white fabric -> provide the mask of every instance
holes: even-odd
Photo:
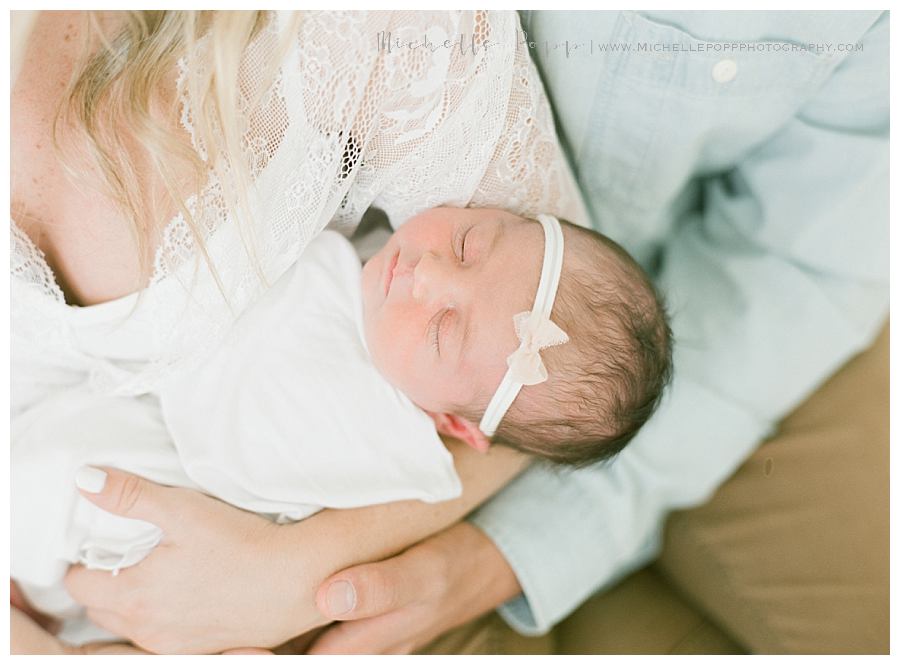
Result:
[[[508,368],[487,407],[479,425],[480,430],[488,437],[493,436],[503,417],[524,385],[533,385],[546,381],[548,375],[540,355],[541,349],[566,343],[569,339],[566,333],[550,320],[561,274],[564,254],[564,239],[559,221],[553,216],[541,214],[536,217],[543,228],[545,240],[541,273],[532,311],[515,314],[513,321],[520,345],[507,359]]]
[[[94,394],[81,390],[64,390],[30,408],[12,422],[11,441],[10,577],[18,582],[32,606],[65,620],[62,638],[77,643],[110,636],[88,622],[81,609],[66,592],[61,582],[69,564],[75,562],[110,571],[132,565],[148,554],[160,539],[159,529],[146,522],[123,518],[100,510],[77,493],[73,478],[82,464],[109,465],[140,474],[156,482],[198,489],[184,473],[161,417],[157,401],[150,397],[117,397]]]
[[[304,254],[239,322],[217,351],[194,370],[165,382],[159,397],[125,398],[68,391],[31,409],[15,420],[12,477],[14,498],[11,573],[35,605],[55,614],[79,616],[60,583],[68,563],[79,562],[96,569],[116,571],[142,560],[160,540],[161,531],[149,523],[112,516],[94,507],[75,492],[73,476],[82,464],[114,464],[168,485],[196,488],[239,507],[283,521],[303,519],[324,507],[347,508],[406,499],[438,501],[457,497],[462,489],[449,452],[443,446],[430,419],[376,371],[364,346],[359,261],[348,240],[328,230],[310,243]],[[95,637],[69,628],[69,639]]]
[[[245,509],[262,513],[277,513],[288,519],[302,519],[322,507],[349,508],[405,499],[419,499],[432,502],[455,498],[462,490],[449,452],[443,446],[431,419],[384,379],[372,364],[364,344],[359,260],[347,239],[328,230],[310,243],[302,257],[237,324],[222,346],[196,370],[166,382],[159,394],[163,415],[189,477],[207,491]]]

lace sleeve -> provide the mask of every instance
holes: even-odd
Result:
[[[517,44],[516,48],[504,128],[496,143],[493,154],[478,188],[470,200],[470,205],[476,207],[500,207],[532,218],[541,213],[548,213],[583,226],[590,226],[590,219],[577,184],[556,136],[551,108],[536,68],[526,48]]]
[[[384,31],[370,40],[378,55],[366,94],[379,101],[376,132],[369,117],[359,116],[353,128],[363,144],[361,165],[334,221],[353,226],[370,204],[385,209],[395,226],[416,213],[438,205],[498,207],[529,216],[545,211],[587,225],[588,215],[555,134],[552,113],[537,72],[526,49],[517,46],[518,17],[515,12],[470,11],[466,12],[399,12],[392,14]]]
[[[551,111],[535,68],[526,49],[517,47],[518,15],[512,11],[477,11],[427,12],[303,12],[294,20],[279,19],[246,53],[241,90],[256,91],[261,85],[259,73],[274,56],[279,33],[291,36],[274,83],[262,97],[263,103],[249,115],[245,140],[254,186],[250,193],[253,252],[249,254],[221,196],[222,183],[213,182],[200,200],[189,202],[215,236],[209,250],[222,274],[220,283],[209,282],[209,299],[223,292],[236,314],[265,288],[258,276],[274,281],[326,225],[350,234],[371,204],[384,209],[395,226],[417,213],[438,205],[501,207],[520,214],[551,213],[584,224],[588,217],[555,135]],[[177,251],[161,256],[164,276],[195,251],[177,225],[166,236],[180,241],[168,244]],[[182,121],[190,132],[190,111],[185,109]],[[202,286],[192,274],[194,293]]]

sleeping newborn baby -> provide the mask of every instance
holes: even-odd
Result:
[[[345,508],[405,499],[437,501],[458,497],[461,486],[438,433],[458,438],[481,452],[496,442],[562,465],[583,465],[610,458],[623,448],[654,410],[671,371],[670,335],[663,308],[648,278],[623,250],[602,235],[543,215],[532,221],[499,210],[436,208],[408,220],[363,268],[346,238],[328,230],[311,242],[302,256],[237,323],[232,334],[203,363],[169,381],[156,396],[130,398],[60,395],[69,413],[48,420],[38,409],[17,419],[12,456],[12,576],[36,608],[69,619],[61,637],[77,643],[110,636],[91,626],[61,585],[65,570],[72,561],[115,572],[140,560],[158,544],[162,533],[153,525],[104,513],[76,493],[71,479],[84,464],[116,466],[168,485],[191,487],[279,521],[303,519],[324,507]]]
[[[556,463],[580,466],[607,459],[621,450],[653,412],[671,372],[670,332],[660,300],[645,274],[623,249],[601,234],[543,215],[535,222],[499,210],[436,208],[419,215],[400,227],[382,250],[363,267],[362,279],[365,334],[372,361],[385,377],[432,417],[438,430],[483,451],[494,441]]]

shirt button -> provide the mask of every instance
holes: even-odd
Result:
[[[715,81],[719,83],[725,83],[729,82],[735,78],[737,71],[737,63],[731,59],[724,59],[715,64],[712,70],[712,76]]]

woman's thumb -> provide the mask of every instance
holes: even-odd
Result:
[[[377,616],[400,609],[415,600],[423,591],[419,583],[421,575],[417,574],[417,560],[406,553],[380,562],[359,565],[334,574],[320,585],[315,599],[319,611],[326,617],[333,620],[354,620]]]
[[[112,468],[84,466],[76,472],[75,483],[82,496],[105,511],[129,518],[145,520],[162,528],[167,515],[177,514],[166,509],[168,494],[174,489],[158,485],[141,477]]]

